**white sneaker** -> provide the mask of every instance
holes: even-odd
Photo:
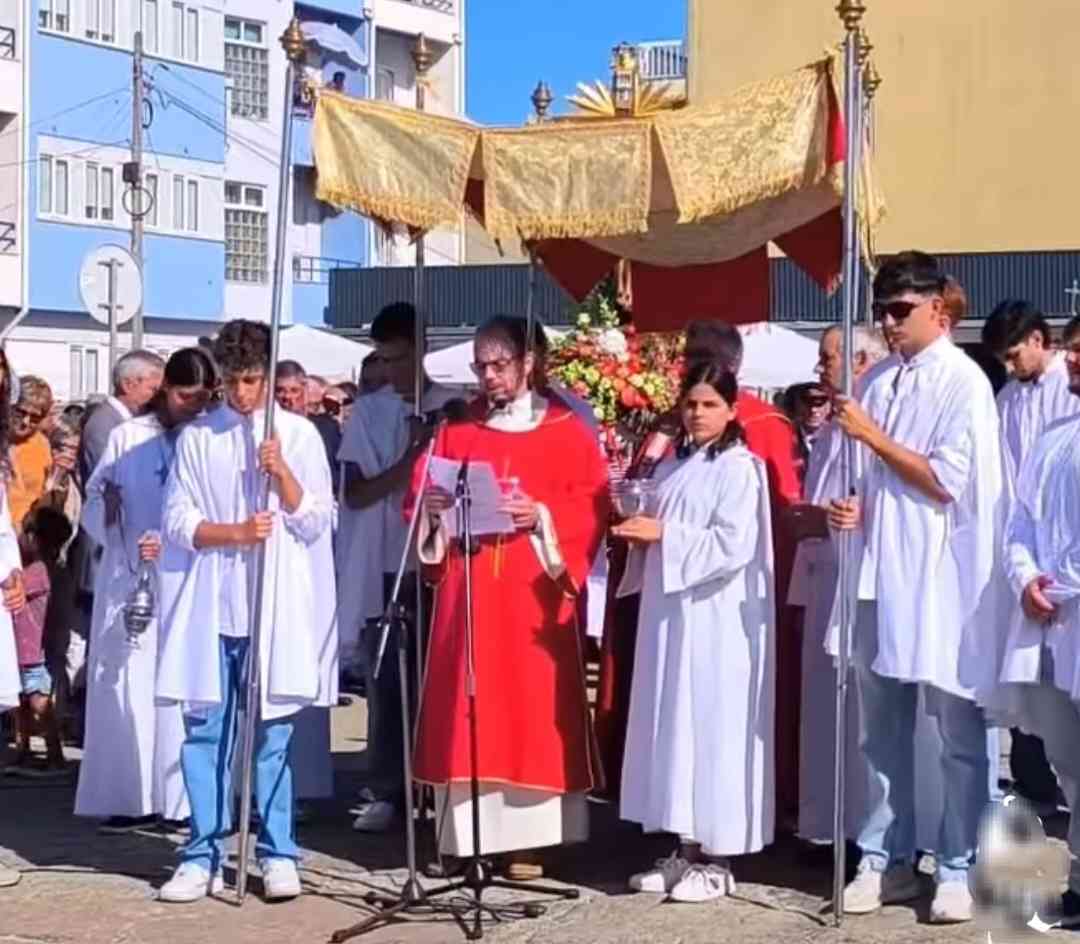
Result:
[[[649,871],[635,874],[629,879],[629,887],[632,891],[665,894],[670,892],[679,882],[690,867],[690,863],[675,852],[666,858],[657,860],[653,869]]]
[[[301,885],[295,862],[291,859],[279,857],[261,859],[259,864],[264,886],[264,898],[269,901],[290,899],[298,897],[301,893]]]
[[[966,881],[960,880],[938,882],[930,913],[930,922],[940,924],[963,923],[973,920],[973,899]]]
[[[0,863],[0,888],[12,887],[18,884],[22,877],[20,872],[4,865]]]
[[[389,830],[397,815],[397,810],[392,803],[381,800],[374,800],[355,809],[356,816],[353,823],[353,829],[360,832],[381,833]]]
[[[183,862],[178,867],[169,881],[159,890],[158,897],[161,902],[186,903],[197,901],[211,894],[220,894],[224,889],[224,881],[220,870],[212,875],[208,869],[196,862]]]
[[[690,867],[670,892],[670,899],[675,902],[690,903],[700,903],[722,898],[735,892],[735,882],[729,869],[719,864],[698,864]]]
[[[844,912],[848,914],[867,914],[878,910],[884,905],[895,904],[912,900],[918,897],[921,892],[919,882],[911,867],[907,865],[894,865],[882,873],[865,866],[860,868],[854,880],[844,890]]]

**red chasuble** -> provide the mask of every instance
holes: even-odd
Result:
[[[546,573],[528,534],[479,537],[479,552],[472,557],[473,601],[476,648],[479,780],[563,794],[590,790],[598,783],[576,617],[576,589],[583,587],[606,525],[609,509],[607,473],[592,433],[564,406],[551,402],[539,427],[528,432],[504,432],[481,426],[478,410],[472,421],[443,427],[434,454],[451,459],[492,463],[497,478],[518,477],[521,490],[550,511],[567,573],[557,582]],[[419,713],[415,765],[417,780],[437,784],[470,779],[470,760],[465,681],[464,566],[460,547],[453,542],[444,562],[428,573],[437,582],[426,679]],[[413,491],[405,506],[410,509],[420,485],[421,459],[414,474]]]

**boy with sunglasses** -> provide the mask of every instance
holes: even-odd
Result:
[[[991,625],[995,581],[991,579],[1000,542],[1003,487],[997,413],[990,384],[977,364],[951,342],[943,295],[947,281],[933,256],[906,251],[881,267],[874,281],[875,313],[895,343],[897,352],[869,372],[858,399],[837,398],[836,419],[846,434],[859,443],[859,473],[853,497],[831,503],[829,522],[834,529],[853,531],[857,602],[852,648],[862,716],[862,746],[877,793],[857,838],[863,854],[858,875],[845,891],[845,911],[862,914],[919,896],[920,887],[912,867],[915,849],[914,731],[920,688],[947,747],[939,757],[946,794],[938,849],[937,887],[930,920],[943,924],[971,920],[973,907],[967,879],[976,846],[979,822],[989,798],[986,722],[973,693],[983,667],[979,658],[994,659],[994,645],[967,648],[980,626]],[[835,630],[829,648],[836,649]]]

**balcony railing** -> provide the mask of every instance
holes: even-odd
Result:
[[[399,2],[408,3],[412,5],[434,10],[440,12],[448,14],[452,14],[456,13],[454,0],[399,0]]]
[[[688,60],[683,42],[679,41],[646,42],[637,46],[637,51],[641,77],[649,81],[670,81],[686,79]]]
[[[0,254],[9,254],[17,251],[16,230],[16,223],[8,221],[0,221]]]
[[[356,261],[296,254],[293,258],[293,271],[294,283],[315,284],[327,284],[329,280],[329,273],[334,270],[345,268],[358,268],[361,264]]]
[[[0,59],[7,59],[11,60],[16,58],[16,33],[14,27],[0,26]]]

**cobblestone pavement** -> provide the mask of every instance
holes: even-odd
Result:
[[[0,860],[26,870],[20,885],[0,891],[0,944],[293,944],[328,941],[331,932],[369,915],[362,897],[373,888],[393,888],[405,876],[401,836],[365,837],[351,831],[346,809],[362,774],[363,703],[333,712],[339,799],[314,808],[314,820],[297,831],[306,853],[302,869],[305,895],[296,902],[268,905],[259,900],[257,875],[242,909],[229,895],[191,905],[166,905],[154,901],[154,889],[168,876],[180,836],[147,831],[120,837],[99,837],[92,824],[72,818],[73,784],[31,784],[6,777],[0,784]],[[831,885],[828,865],[807,866],[795,845],[781,843],[766,853],[737,861],[738,896],[715,904],[691,906],[662,903],[658,896],[624,894],[626,875],[668,850],[654,838],[644,839],[632,828],[618,823],[612,807],[594,806],[594,840],[585,848],[560,849],[549,864],[548,873],[576,884],[582,896],[578,901],[551,903],[542,917],[490,926],[485,937],[495,944],[709,944],[782,941],[786,944],[858,942],[973,942],[986,940],[974,927],[942,928],[926,924],[930,891],[913,907],[898,907],[833,928],[822,907]],[[438,944],[463,940],[453,922],[411,920],[365,936],[373,943]]]

